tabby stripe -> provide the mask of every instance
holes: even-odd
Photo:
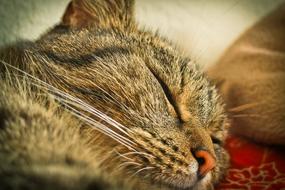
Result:
[[[117,54],[122,55],[130,54],[130,50],[126,48],[117,46],[113,46],[111,47],[107,47],[99,49],[97,49],[93,52],[87,54],[81,55],[80,55],[77,57],[70,57],[63,55],[58,55],[55,53],[51,51],[40,51],[39,53],[43,55],[45,55],[50,59],[56,63],[58,62],[63,63],[69,63],[79,65],[83,65],[94,62],[94,61],[98,61],[98,59],[103,59]]]

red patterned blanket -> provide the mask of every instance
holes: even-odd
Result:
[[[232,135],[227,139],[226,148],[229,152],[231,156],[231,166],[223,182],[219,185],[218,190],[285,190],[285,147],[268,146],[257,144],[248,140]]]

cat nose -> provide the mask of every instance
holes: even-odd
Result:
[[[194,151],[193,150],[193,154],[197,161],[199,165],[198,173],[199,177],[203,177],[210,171],[214,168],[216,164],[215,159],[207,150],[203,149],[198,149]]]

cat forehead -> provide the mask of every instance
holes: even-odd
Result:
[[[178,50],[176,48],[171,42],[157,34],[155,35],[149,32],[141,31],[131,32],[119,29],[89,28],[85,28],[78,30],[67,28],[63,26],[58,26],[38,40],[36,45],[40,43],[39,49],[50,49],[56,51],[67,50],[75,48],[79,53],[83,50],[90,50],[96,48],[107,46],[123,46],[130,49],[134,49],[134,47],[146,47],[138,50],[141,52],[147,51],[153,49],[160,49],[159,53],[165,53],[172,54],[177,57],[182,57],[182,53]]]

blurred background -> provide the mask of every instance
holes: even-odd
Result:
[[[285,0],[137,0],[136,5],[136,16],[140,26],[150,29],[154,31],[158,30],[163,35],[168,37],[173,41],[190,56],[203,66],[215,62],[225,49],[245,30],[269,12],[285,1]],[[35,39],[49,28],[58,23],[69,1],[70,0],[0,0],[0,46],[14,42],[23,39]]]

